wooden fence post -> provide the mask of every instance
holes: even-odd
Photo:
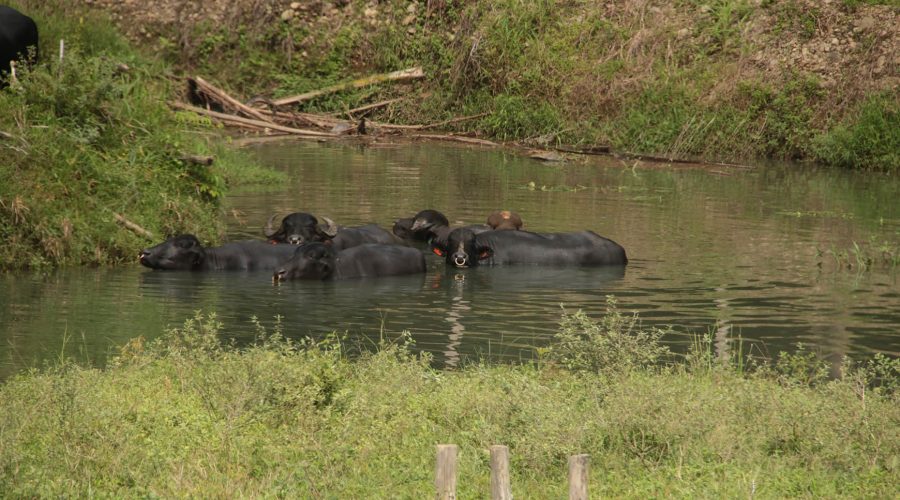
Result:
[[[437,454],[435,478],[436,496],[438,500],[456,500],[456,463],[458,446],[454,444],[439,444],[437,447]]]
[[[581,454],[569,456],[568,463],[569,500],[589,500],[588,489],[589,454]]]
[[[512,500],[512,495],[510,481],[509,450],[507,446],[501,445],[492,445],[490,448],[491,480],[491,500]]]

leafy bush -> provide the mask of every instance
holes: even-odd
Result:
[[[899,93],[873,96],[862,102],[855,113],[851,113],[844,122],[817,136],[813,142],[813,150],[816,158],[821,162],[848,168],[861,168],[896,171],[900,168],[900,97]]]
[[[635,369],[652,367],[664,357],[670,354],[668,348],[660,344],[660,339],[667,332],[657,328],[642,329],[637,314],[627,316],[618,311],[616,299],[612,296],[607,296],[607,305],[606,314],[598,321],[591,320],[582,310],[571,313],[564,312],[560,324],[560,330],[554,337],[554,342],[548,351],[548,359],[555,361],[570,370],[609,374],[627,372]]]

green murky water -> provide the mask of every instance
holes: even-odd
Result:
[[[233,192],[223,213],[232,239],[259,237],[265,220],[273,212],[309,211],[348,225],[376,222],[390,228],[392,221],[429,207],[443,211],[455,223],[480,223],[495,208],[519,211],[530,231],[592,230],[624,245],[631,261],[625,270],[602,268],[570,269],[520,267],[447,270],[437,256],[428,256],[429,272],[424,276],[327,283],[295,282],[273,287],[268,273],[163,273],[132,266],[113,269],[71,269],[46,275],[10,274],[0,276],[0,378],[65,354],[100,364],[129,338],[140,335],[151,338],[199,310],[216,312],[226,326],[226,334],[244,342],[253,337],[252,315],[269,325],[278,314],[289,337],[338,331],[365,342],[409,330],[419,348],[434,352],[437,362],[452,366],[469,355],[514,359],[529,357],[554,334],[562,307],[602,315],[607,294],[617,295],[621,309],[638,312],[646,324],[674,325],[680,333],[666,339],[678,350],[690,343],[689,333],[714,333],[716,348],[724,354],[742,338],[743,348],[770,355],[803,341],[832,360],[881,352],[900,355],[900,270],[876,263],[864,272],[857,264],[857,256],[882,258],[877,247],[885,243],[896,249],[900,240],[900,178],[795,165],[748,168],[665,166],[595,157],[571,163],[543,163],[508,152],[435,144],[378,144],[363,146],[287,142],[252,146],[262,160],[290,174],[289,185]]]

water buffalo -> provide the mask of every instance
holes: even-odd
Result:
[[[292,256],[297,250],[297,246],[287,245],[275,245],[261,241],[244,241],[228,243],[218,247],[204,248],[195,236],[187,234],[171,238],[160,244],[142,251],[140,255],[140,263],[148,268],[167,270],[273,270]]]
[[[424,241],[441,245],[446,245],[448,235],[455,229],[450,226],[448,219],[440,212],[430,209],[418,212],[413,218],[401,218],[396,221],[392,230],[394,234],[403,239],[414,241]],[[465,226],[465,228],[477,233],[493,230],[519,229],[522,225],[521,217],[517,213],[506,211],[495,211],[488,218],[488,223]]]
[[[432,209],[427,209],[419,212],[412,217],[398,219],[394,224],[392,230],[393,234],[406,240],[426,242],[430,240],[433,236],[433,231],[443,228],[449,228],[450,224],[446,216],[440,212]]]
[[[518,213],[505,210],[500,211],[496,211],[490,214],[487,219],[486,224],[494,230],[520,230],[523,226],[523,222]]]
[[[38,31],[36,23],[29,17],[10,7],[0,5],[0,89],[6,86],[7,75],[10,71],[12,61],[24,61],[29,63],[36,60],[38,47]]]
[[[459,268],[488,265],[527,264],[588,266],[593,265],[627,265],[625,249],[615,242],[589,231],[541,234],[524,231],[490,231],[477,234],[465,228],[460,228],[452,231],[448,236],[446,244],[432,243],[433,252],[444,257],[448,265]]]
[[[272,243],[287,243],[295,245],[313,242],[327,242],[335,247],[337,251],[366,243],[391,244],[402,244],[401,240],[375,224],[368,224],[360,227],[350,228],[337,226],[331,219],[323,216],[321,224],[313,214],[301,212],[296,212],[288,215],[283,218],[278,229],[274,229],[272,224],[277,215],[270,217],[263,232]]]
[[[396,245],[364,244],[337,252],[333,246],[321,243],[308,243],[300,246],[292,257],[275,270],[272,278],[275,283],[292,279],[329,280],[336,279],[369,278],[373,277],[425,273],[426,267],[423,252],[413,248]]]

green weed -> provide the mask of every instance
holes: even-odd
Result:
[[[803,353],[782,357],[776,368],[744,374],[719,363],[715,369],[691,370],[659,366],[654,349],[636,342],[635,317],[620,314],[611,302],[609,314],[595,322],[572,314],[561,325],[561,362],[514,365],[471,364],[448,373],[431,369],[428,357],[417,357],[400,343],[387,343],[349,358],[340,341],[290,341],[281,336],[278,321],[270,331],[259,326],[256,344],[240,348],[218,340],[228,330],[211,315],[198,314],[149,344],[136,338],[103,371],[76,366],[24,373],[0,384],[0,489],[11,496],[218,496],[239,492],[248,496],[419,497],[432,495],[435,443],[459,444],[459,496],[484,497],[490,485],[487,447],[498,442],[510,446],[513,491],[540,498],[565,496],[565,459],[572,453],[590,453],[592,462],[590,481],[593,494],[612,497],[740,495],[891,496],[900,475],[897,392],[900,363],[880,355],[865,363],[845,363],[843,377],[829,381],[818,376],[817,361]],[[571,372],[561,363],[582,352],[565,354],[575,336],[596,355],[581,356]],[[633,337],[623,343],[599,342],[588,331],[607,338]]]
[[[870,97],[859,105],[844,121],[825,132],[816,136],[812,144],[813,153],[818,160],[830,164],[848,168],[864,168],[878,170],[897,171],[900,167],[900,100],[897,93],[888,93]]]
[[[569,370],[597,373],[610,373],[625,372],[638,368],[647,368],[661,361],[670,353],[667,348],[658,342],[666,332],[660,329],[642,329],[636,314],[624,315],[618,310],[616,299],[612,296],[608,296],[606,314],[598,321],[593,321],[582,311],[563,314],[559,332],[555,335],[553,344],[546,354],[547,359],[557,362]]]
[[[840,249],[833,245],[825,250],[817,249],[815,256],[819,259],[828,256],[836,269],[856,270],[858,272],[865,272],[877,268],[882,268],[893,270],[900,266],[900,246],[896,242],[880,241],[873,237],[869,241],[862,244],[854,241],[851,246],[845,249]],[[822,267],[824,262],[820,260],[817,266]]]

